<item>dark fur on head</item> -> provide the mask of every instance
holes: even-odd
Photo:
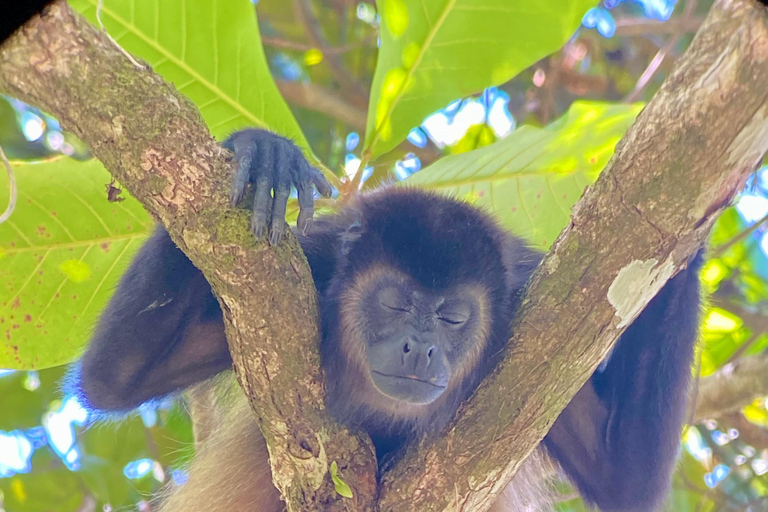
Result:
[[[503,231],[483,212],[464,202],[416,189],[401,188],[386,190],[361,197],[339,217],[319,222],[340,222],[354,228],[346,236],[330,280],[319,292],[323,335],[321,350],[329,381],[331,408],[342,421],[364,427],[374,437],[391,438],[419,436],[429,431],[437,432],[452,418],[460,402],[472,392],[484,376],[492,369],[507,343],[515,301],[540,256],[526,247],[520,240]],[[350,360],[348,347],[343,347],[342,340],[350,337],[349,320],[344,317],[345,295],[359,277],[382,268],[407,276],[424,289],[439,293],[454,289],[476,289],[485,296],[484,304],[491,310],[482,312],[489,320],[480,350],[474,353],[465,375],[432,404],[415,406],[403,403],[382,407],[380,396],[373,408],[364,395],[369,391],[359,381],[368,379],[365,368],[350,368],[357,363]],[[311,267],[315,268],[319,264],[308,250]]]
[[[509,328],[523,287],[541,256],[498,227],[490,216],[466,203],[420,190],[395,187],[360,196],[336,213],[317,220],[308,235],[298,235],[317,287],[322,323],[321,353],[328,383],[328,405],[341,421],[364,428],[374,440],[379,457],[422,435],[437,435],[454,415],[459,405],[494,367],[510,337]],[[645,512],[657,509],[667,494],[684,414],[700,304],[698,274],[702,258],[698,258],[671,279],[619,339],[608,362],[583,386],[554,423],[543,443],[586,501],[606,512]],[[231,366],[221,313],[206,280],[160,227],[141,249],[104,312],[83,360],[77,384],[87,402],[96,407],[118,411],[190,386]],[[220,404],[229,415],[199,450],[187,484],[169,498],[165,512],[250,510],[257,502],[260,510],[279,511],[284,507],[268,477],[265,443],[239,389],[230,402]],[[233,135],[233,147],[238,164],[233,197],[243,195],[247,183],[257,186],[254,231],[260,234],[269,223],[274,243],[285,223],[269,207],[269,183],[278,183],[274,197],[287,201],[290,184],[298,188],[304,229],[311,225],[312,183],[321,191],[331,189],[293,146],[268,131],[249,130]],[[529,480],[519,474],[495,504],[494,511],[532,510],[537,494]],[[543,452],[537,448],[536,463],[525,463],[528,470],[548,466]]]

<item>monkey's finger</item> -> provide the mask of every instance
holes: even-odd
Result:
[[[267,225],[267,220],[269,213],[271,213],[271,202],[272,179],[270,175],[262,175],[256,179],[254,200],[253,207],[253,213],[251,221],[251,228],[254,234],[258,238],[262,238],[265,233]]]
[[[253,232],[257,238],[263,237],[267,228],[268,217],[271,213],[271,196],[273,185],[273,167],[275,163],[273,157],[274,153],[272,144],[263,144],[258,147],[259,153],[255,154],[255,164],[253,168],[256,172],[251,176],[251,180],[255,187],[253,210],[253,214],[251,222],[251,227]]]
[[[271,245],[275,245],[279,243],[284,233],[286,224],[285,218],[287,202],[290,194],[290,185],[287,187],[281,186],[275,190],[269,240]]]
[[[255,154],[258,150],[256,144],[236,144],[234,140],[229,143],[226,147],[234,152],[237,163],[237,167],[230,191],[230,202],[232,206],[236,206],[242,199],[249,181],[251,177]]]
[[[299,184],[297,188],[298,192],[298,202],[300,210],[297,222],[297,226],[301,233],[306,236],[309,232],[311,228],[314,212],[314,201],[312,185],[308,182],[304,182]]]
[[[323,175],[321,171],[313,167],[310,167],[311,175],[311,180],[317,189],[319,193],[325,197],[329,197],[332,195],[333,189],[331,185]]]
[[[275,154],[275,159],[274,163],[275,167],[275,177],[273,185],[274,191],[274,195],[269,240],[272,245],[276,245],[281,239],[285,229],[285,224],[286,207],[291,189],[291,161],[287,152],[278,150]]]

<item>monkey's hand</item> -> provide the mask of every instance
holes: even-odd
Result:
[[[262,238],[269,222],[269,243],[275,245],[280,241],[285,229],[286,206],[292,185],[297,188],[300,210],[297,225],[302,234],[307,234],[311,228],[314,211],[313,185],[323,196],[331,196],[332,188],[320,171],[311,166],[298,148],[288,139],[268,131],[257,129],[246,129],[234,133],[223,143],[223,147],[233,151],[238,167],[230,190],[230,199],[233,206],[237,205],[242,199],[246,191],[248,184],[252,185],[254,196],[251,227],[256,237]]]

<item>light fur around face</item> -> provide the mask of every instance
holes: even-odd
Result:
[[[449,292],[454,294],[471,296],[477,304],[477,324],[468,343],[469,348],[455,367],[451,368],[451,377],[444,393],[433,402],[427,405],[411,404],[386,397],[377,390],[372,379],[366,356],[365,323],[368,316],[363,307],[365,296],[374,286],[376,282],[382,279],[414,285],[409,277],[396,269],[385,265],[376,265],[357,275],[352,283],[340,294],[339,305],[339,321],[338,342],[342,348],[344,359],[343,374],[347,377],[344,382],[351,385],[345,387],[346,404],[353,406],[357,404],[388,414],[393,422],[421,418],[431,417],[429,410],[442,410],[448,405],[456,401],[456,393],[471,373],[480,366],[480,358],[484,355],[491,327],[488,293],[481,284],[464,284]]]
[[[238,386],[233,372],[226,372],[197,386],[194,391],[196,402],[203,395],[203,403],[197,402],[197,407],[212,408],[203,415],[206,420],[213,419],[219,424],[212,430],[205,426],[205,435],[196,442],[196,456],[187,469],[190,479],[181,486],[169,485],[156,499],[160,512],[284,512],[285,505],[272,481],[267,446],[247,399]],[[542,512],[548,510],[558,496],[551,485],[558,474],[555,463],[540,446],[523,462],[516,475],[488,511],[493,512]]]

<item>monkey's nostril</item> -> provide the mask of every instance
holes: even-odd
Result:
[[[433,353],[433,348],[430,348],[427,355],[429,356],[427,357],[432,357]]]
[[[403,352],[405,353],[409,353],[410,351],[410,347],[408,343],[405,343],[403,347]]]

